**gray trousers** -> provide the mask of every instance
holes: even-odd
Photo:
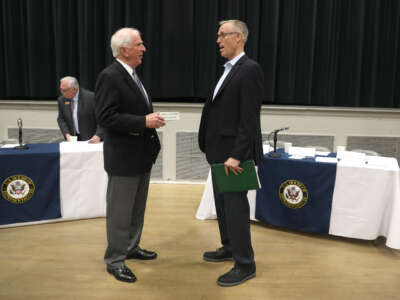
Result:
[[[139,244],[142,232],[150,177],[150,172],[133,177],[115,176],[109,174],[108,179],[107,195],[106,199],[107,203],[106,218],[108,246],[105,253],[104,258],[105,263],[111,267],[120,267],[124,266],[124,262],[128,254],[134,250]]]

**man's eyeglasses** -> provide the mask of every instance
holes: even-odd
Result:
[[[235,34],[239,32],[228,32],[224,33],[226,32],[222,32],[218,34],[217,35],[217,40],[218,38],[222,38],[222,39],[231,34]]]

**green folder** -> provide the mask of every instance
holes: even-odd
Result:
[[[241,174],[236,175],[230,171],[227,177],[225,173],[225,168],[223,163],[215,164],[211,165],[212,172],[217,185],[218,191],[222,193],[229,192],[237,192],[258,189],[261,187],[256,169],[255,164],[253,160],[250,160],[243,162],[239,165],[243,170]]]

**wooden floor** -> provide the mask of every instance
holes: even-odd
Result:
[[[202,252],[220,247],[216,220],[201,221],[194,218],[204,187],[200,185],[152,184],[150,190],[141,247],[157,251],[160,257],[153,261],[128,260],[127,264],[139,278],[134,284],[119,282],[106,272],[103,257],[106,244],[104,218],[12,228],[0,229],[0,299],[149,299],[231,299],[386,299],[400,299],[400,253],[385,247],[383,243],[309,234],[279,229],[256,223],[252,223],[252,237],[257,266],[257,277],[239,286],[227,288],[219,287],[216,283],[217,277],[231,268],[233,262],[213,263],[202,261]]]

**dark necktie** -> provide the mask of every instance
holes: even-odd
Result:
[[[141,92],[143,95],[143,96],[146,100],[148,106],[150,107],[150,105],[149,100],[142,84],[135,70],[134,70],[132,74],[135,82],[139,88]]]

